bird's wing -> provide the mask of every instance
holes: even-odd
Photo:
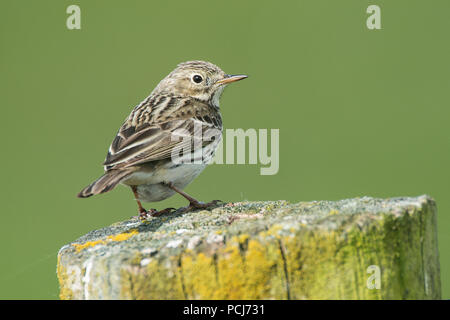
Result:
[[[135,108],[120,129],[111,145],[104,164],[106,170],[124,168],[147,162],[171,158],[173,154],[177,154],[182,150],[192,149],[198,145],[198,140],[203,146],[213,142],[211,136],[215,135],[214,129],[221,131],[222,126],[220,113],[212,107],[207,104],[192,98],[162,96],[150,97]]]

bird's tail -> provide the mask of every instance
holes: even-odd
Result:
[[[125,178],[134,172],[135,170],[133,167],[128,169],[116,170],[112,170],[108,171],[98,179],[85,188],[79,192],[77,196],[80,198],[86,198],[98,194],[107,192],[111,190],[120,182]]]

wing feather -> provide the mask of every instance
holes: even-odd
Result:
[[[128,167],[147,162],[171,158],[174,153],[187,148],[198,144],[202,136],[197,134],[194,130],[200,130],[204,133],[206,129],[213,128],[221,131],[222,125],[220,114],[216,109],[203,102],[190,98],[182,98],[170,97],[165,99],[159,98],[148,98],[140,105],[135,108],[120,129],[112,143],[104,163],[104,167],[108,170]],[[148,105],[154,101],[170,105],[170,109],[165,112],[157,105]],[[201,141],[202,146],[212,143],[207,138]]]

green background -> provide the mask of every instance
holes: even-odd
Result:
[[[149,94],[156,84],[180,62],[195,59],[209,60],[229,73],[247,73],[251,78],[228,87],[221,101],[225,128],[280,128],[280,170],[276,176],[260,176],[258,165],[212,165],[185,190],[202,200],[220,199],[229,201],[286,199],[291,201],[330,200],[368,195],[376,197],[431,195],[437,200],[443,298],[450,299],[450,196],[450,131],[448,123],[450,112],[450,84],[449,1],[376,0],[282,1],[154,1],[46,0],[34,1],[2,0],[0,4],[0,63],[1,147],[0,298],[54,299],[58,297],[56,274],[56,255],[61,246],[92,230],[136,215],[136,204],[129,189],[121,186],[110,193],[88,199],[76,199],[77,192],[101,174],[103,161],[112,138],[131,109]],[[381,5],[382,30],[367,30],[365,9],[371,4]],[[67,30],[66,9],[71,3],[81,6],[82,30]],[[146,206],[159,208],[186,205],[181,197],[174,196],[166,201]]]

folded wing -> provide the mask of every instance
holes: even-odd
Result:
[[[181,150],[192,149],[200,144],[204,146],[215,141],[211,138],[215,130],[221,131],[222,125],[219,112],[202,102],[193,99],[172,97],[164,99],[153,99],[155,101],[165,101],[164,105],[151,105],[152,99],[147,99],[147,102],[136,107],[122,126],[116,136],[111,145],[104,164],[106,170],[125,168],[147,162],[168,159]]]

